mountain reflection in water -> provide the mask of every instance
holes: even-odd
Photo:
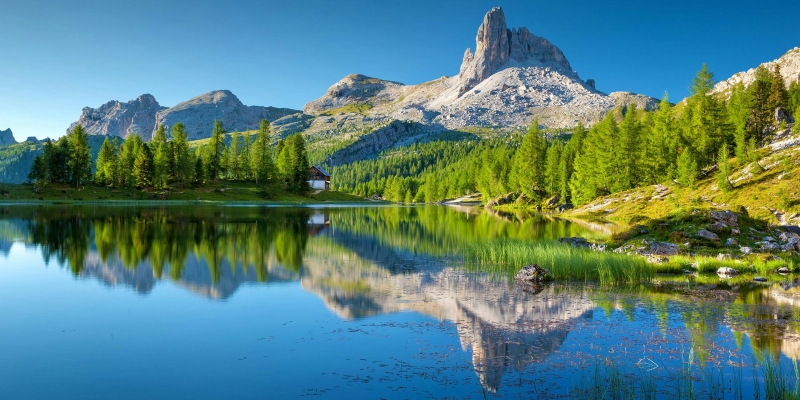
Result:
[[[550,286],[538,293],[529,293],[502,277],[466,272],[459,256],[466,245],[496,238],[543,240],[569,236],[595,237],[598,233],[588,227],[539,215],[486,213],[472,209],[456,210],[445,207],[295,208],[227,207],[158,208],[72,207],[8,207],[0,210],[0,257],[7,257],[14,241],[37,248],[46,262],[53,260],[79,278],[96,279],[107,286],[123,286],[147,295],[165,280],[209,299],[227,300],[242,286],[299,281],[303,289],[320,297],[329,310],[350,321],[409,310],[455,324],[462,350],[471,351],[472,366],[485,390],[497,393],[505,374],[512,370],[522,371],[558,351],[575,327],[594,319],[596,308],[619,309],[633,316],[635,307],[681,316],[693,348],[707,348],[706,337],[725,325],[750,337],[755,346],[777,356],[800,357],[798,341],[785,339],[798,335],[798,299],[787,294],[795,287],[741,287],[735,303],[721,308],[710,308],[673,295],[646,290],[636,293],[634,300],[602,299],[591,289]],[[678,304],[677,311],[668,311],[668,304]]]

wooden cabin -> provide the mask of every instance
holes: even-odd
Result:
[[[330,190],[330,181],[331,175],[321,167],[316,165],[310,166],[310,176],[308,182],[312,189],[319,190]]]

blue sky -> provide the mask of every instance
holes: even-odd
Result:
[[[110,100],[127,101],[149,92],[165,107],[215,89],[231,89],[245,104],[301,108],[304,103],[322,95],[329,86],[351,72],[412,84],[457,74],[465,48],[474,48],[475,33],[484,15],[492,6],[503,6],[509,27],[526,27],[560,47],[582,78],[594,78],[600,91],[625,90],[659,97],[667,90],[674,101],[686,96],[691,79],[704,62],[721,79],[778,57],[800,43],[800,2],[678,1],[661,2],[533,1],[416,1],[295,0],[291,1],[150,1],[122,2],[71,0],[58,1],[0,0],[0,129],[11,128],[19,141],[28,136],[59,137],[85,106],[97,107]]]

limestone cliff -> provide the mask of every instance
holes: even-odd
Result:
[[[10,128],[5,130],[0,130],[0,146],[3,146],[16,143],[16,141]]]
[[[143,139],[148,140],[154,130],[156,112],[166,108],[159,104],[151,94],[143,94],[136,99],[125,103],[114,100],[108,102],[97,108],[84,107],[80,118],[69,126],[67,133],[71,131],[78,125],[82,125],[85,131],[90,135],[106,135],[126,138],[133,133],[139,133]]]

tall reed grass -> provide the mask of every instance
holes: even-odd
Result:
[[[515,240],[493,240],[473,245],[468,248],[465,255],[468,267],[484,271],[512,276],[524,265],[536,264],[549,270],[556,280],[589,281],[598,282],[602,285],[631,285],[651,282],[656,272],[642,257],[606,252],[598,252],[587,249],[580,249],[568,245],[551,242],[533,243]]]

